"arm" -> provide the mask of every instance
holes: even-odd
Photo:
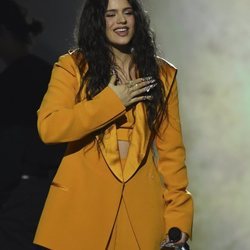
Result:
[[[120,116],[125,113],[125,107],[111,88],[107,87],[92,99],[88,101],[85,99],[79,103],[75,104],[75,97],[79,88],[79,71],[71,55],[68,54],[60,57],[58,62],[54,66],[48,88],[38,111],[38,129],[41,139],[46,143],[52,143],[67,142],[80,139],[94,131],[95,131],[105,126],[113,121]]]
[[[161,124],[159,136],[157,136],[155,142],[158,154],[158,169],[163,178],[165,187],[164,197],[166,202],[166,207],[164,215],[166,227],[166,233],[172,227],[179,227],[181,231],[186,233],[191,237],[192,232],[193,212],[193,203],[191,195],[187,190],[188,182],[187,170],[185,164],[185,150],[182,139],[181,127],[179,113],[177,83],[175,78],[176,70],[172,68],[172,78],[169,83],[170,88],[168,102],[167,104],[168,116]]]

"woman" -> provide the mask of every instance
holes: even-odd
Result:
[[[82,11],[77,32],[77,49],[62,56],[54,67],[48,89],[38,112],[38,130],[44,143],[55,143],[68,142],[68,147],[53,182],[37,229],[35,243],[55,250],[106,249],[132,249],[155,250],[160,248],[160,243],[165,238],[169,228],[175,226],[182,230],[181,242],[185,242],[191,235],[193,210],[191,194],[186,190],[188,181],[184,160],[185,156],[179,119],[176,79],[176,68],[157,56],[153,35],[149,28],[149,21],[138,0],[87,0]]]

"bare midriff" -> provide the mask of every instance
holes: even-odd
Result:
[[[118,140],[118,145],[120,157],[121,160],[123,160],[127,158],[129,147],[130,144],[129,141],[122,140]]]

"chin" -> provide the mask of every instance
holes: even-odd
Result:
[[[113,47],[117,49],[126,53],[130,53],[131,51],[131,47],[130,43],[110,43],[112,47]]]
[[[129,46],[131,42],[132,39],[123,39],[117,40],[113,39],[115,40],[111,40],[110,43],[111,44],[114,46]]]

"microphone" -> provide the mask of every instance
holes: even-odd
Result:
[[[171,227],[168,232],[169,240],[168,242],[164,241],[161,243],[160,250],[190,250],[189,245],[187,243],[183,243],[177,244],[175,243],[177,242],[181,239],[182,235],[182,233],[180,229],[176,227]]]

